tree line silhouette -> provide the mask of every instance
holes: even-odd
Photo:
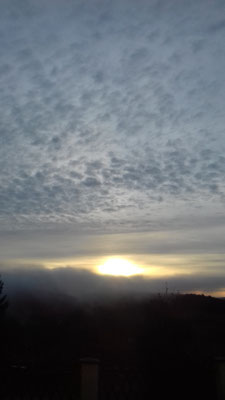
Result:
[[[108,365],[125,366],[134,366],[140,370],[148,385],[148,390],[162,399],[168,392],[173,394],[174,400],[182,394],[182,399],[213,398],[214,385],[213,364],[215,357],[225,355],[225,300],[205,296],[174,294],[166,296],[158,295],[141,298],[126,297],[111,301],[79,302],[75,298],[50,295],[37,298],[30,295],[21,295],[16,299],[17,305],[16,311],[11,311],[6,296],[3,292],[3,283],[1,279],[0,284],[0,304],[1,326],[0,332],[1,368],[16,366],[33,369],[39,369],[47,366],[51,368],[69,366],[73,366],[78,359],[85,356],[97,357],[101,362],[102,368]]]

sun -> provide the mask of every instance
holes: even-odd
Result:
[[[129,261],[125,259],[116,257],[113,257],[104,262],[104,264],[100,265],[97,267],[98,273],[104,275],[123,276],[127,277],[135,275],[139,275],[142,273],[142,269]]]

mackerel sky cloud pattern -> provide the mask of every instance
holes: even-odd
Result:
[[[214,227],[224,234],[225,156],[225,96],[225,53],[224,48],[225,26],[225,6],[222,0],[169,1],[99,0],[44,0],[1,0],[0,9],[0,227],[2,236],[11,232],[21,234],[59,229],[63,233],[103,234],[179,230],[178,239],[186,234],[186,229],[201,229],[202,248],[206,247],[204,232]],[[223,243],[215,248],[212,236],[211,252],[222,251]]]

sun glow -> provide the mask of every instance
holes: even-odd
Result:
[[[130,276],[142,274],[142,268],[139,267],[133,264],[129,261],[121,258],[114,258],[115,257],[108,259],[104,264],[100,265],[99,265],[97,269],[99,273],[103,275],[124,276],[128,277]]]

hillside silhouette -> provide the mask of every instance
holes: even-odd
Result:
[[[22,366],[27,369],[60,368],[67,366],[73,366],[81,357],[90,356],[99,359],[104,371],[104,366],[117,366],[117,368],[135,367],[149,384],[148,390],[162,398],[168,392],[173,394],[174,398],[178,398],[182,390],[184,398],[189,398],[194,389],[196,398],[203,397],[209,399],[215,389],[213,364],[216,357],[225,355],[225,300],[201,295],[154,295],[143,298],[134,298],[127,296],[116,300],[80,301],[70,296],[59,296],[54,294],[34,296],[30,293],[20,293],[13,298],[16,306],[9,308],[1,327],[1,367]],[[163,378],[164,385],[160,384]]]

